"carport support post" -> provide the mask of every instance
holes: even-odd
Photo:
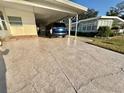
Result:
[[[71,24],[72,26],[71,22],[71,18],[67,19],[69,20],[69,25],[68,32],[69,30],[68,34],[70,38],[71,32]]]
[[[75,36],[77,36],[78,26],[78,13],[76,16],[76,27],[75,32]]]

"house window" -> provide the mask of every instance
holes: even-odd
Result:
[[[84,25],[83,28],[84,32],[86,29],[86,25]]]
[[[88,25],[87,28],[87,30],[91,30],[91,25]]]
[[[79,24],[78,31],[81,32],[82,30],[82,25],[84,24]]]
[[[17,25],[21,26],[22,25],[22,21],[21,17],[9,16],[8,17],[9,23],[12,25]]]
[[[92,30],[96,30],[97,26],[96,25],[92,25]]]

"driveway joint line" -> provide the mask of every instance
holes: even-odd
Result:
[[[120,68],[120,70],[118,72],[114,73],[110,73],[99,76],[89,79],[88,82],[82,85],[81,84],[78,90],[78,92],[81,88],[82,87],[89,85],[89,84],[98,79],[103,78],[110,76],[116,75],[122,72],[124,72],[124,68]]]
[[[78,93],[77,89],[76,89],[67,75],[64,71],[59,63],[56,58],[51,51],[48,51],[54,59],[56,63],[57,63],[60,68],[60,69],[68,81],[72,87],[74,89],[75,93]]]

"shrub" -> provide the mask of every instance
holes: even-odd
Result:
[[[77,36],[82,36],[89,37],[93,37],[98,34],[97,33],[97,32],[79,32],[78,31]],[[75,31],[71,31],[71,35],[75,35]]]
[[[111,27],[105,26],[101,26],[103,27],[99,27],[98,32],[98,34],[96,35],[103,37],[107,37],[112,36],[112,32],[110,28]]]

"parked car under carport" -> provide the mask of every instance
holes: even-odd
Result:
[[[38,24],[43,27],[43,28],[52,23],[57,22],[60,20],[62,20],[64,18],[69,18],[69,21],[71,19],[70,18],[76,16],[78,20],[78,16],[77,15],[83,12],[87,11],[87,8],[83,6],[73,2],[69,0],[53,0],[55,1],[47,0],[2,0],[0,4],[0,11],[2,11],[3,15],[4,15],[5,23],[9,22],[8,23],[7,26],[7,30],[11,30],[9,31],[12,36],[22,36],[33,35],[37,36],[37,32],[36,23],[38,23],[37,21],[41,22]],[[69,30],[70,32],[71,25],[70,21],[69,23]],[[7,22],[7,17],[9,17],[8,20]]]

